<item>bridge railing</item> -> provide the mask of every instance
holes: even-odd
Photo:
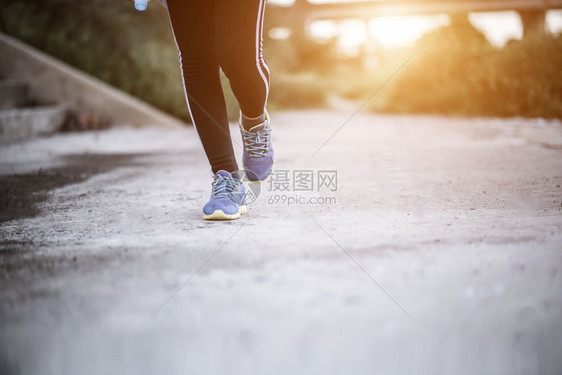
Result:
[[[514,10],[520,14],[526,34],[531,31],[544,30],[544,16],[546,11],[552,9],[562,9],[562,0],[379,0],[330,3],[311,3],[306,0],[296,0],[292,6],[285,6],[269,3],[267,22],[266,27],[284,26],[307,33],[309,23],[318,20],[362,19],[366,20],[376,17],[394,15],[415,15],[450,14],[468,12],[484,12]]]

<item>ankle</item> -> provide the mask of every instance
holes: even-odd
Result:
[[[257,125],[261,124],[266,120],[266,116],[265,111],[259,116],[255,117],[248,117],[241,113],[241,118],[240,122],[242,127],[246,130],[250,130],[253,127]]]

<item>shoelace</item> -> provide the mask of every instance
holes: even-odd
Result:
[[[247,130],[242,129],[242,134],[244,141],[245,148],[250,157],[258,158],[256,157],[264,157],[268,151],[269,145],[269,140],[271,129],[267,128],[256,132],[245,131]]]
[[[239,180],[229,176],[225,177],[226,176],[217,175],[212,184],[212,195],[211,193],[212,198],[216,198],[229,197],[234,191],[238,189],[239,184]]]

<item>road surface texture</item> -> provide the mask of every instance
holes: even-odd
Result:
[[[258,196],[242,219],[232,222],[204,222],[200,210],[210,194],[211,174],[194,129],[122,128],[107,131],[58,135],[0,147],[1,229],[0,346],[2,373],[36,374],[562,374],[562,124],[557,121],[510,119],[459,119],[358,114],[325,144],[349,116],[343,112],[306,111],[274,113],[272,117],[277,156],[274,177],[251,191]],[[233,124],[235,148],[240,155],[240,137]]]

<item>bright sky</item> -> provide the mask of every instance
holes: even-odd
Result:
[[[447,15],[435,15],[433,16],[390,16],[373,18],[367,23],[360,20],[347,20],[338,22],[330,21],[318,21],[311,24],[310,31],[316,38],[329,38],[337,35],[339,45],[346,51],[351,52],[368,40],[386,47],[396,47],[414,43],[424,32],[449,23]],[[473,25],[485,33],[492,44],[499,47],[503,46],[509,39],[522,37],[522,26],[518,14],[513,11],[501,12],[479,13],[470,14],[469,18]],[[562,32],[562,11],[556,10],[547,12],[547,29],[552,32]],[[293,0],[269,0],[276,3],[290,4]],[[277,30],[277,37],[287,36],[286,32]],[[311,0],[311,2],[330,2],[338,0]]]

